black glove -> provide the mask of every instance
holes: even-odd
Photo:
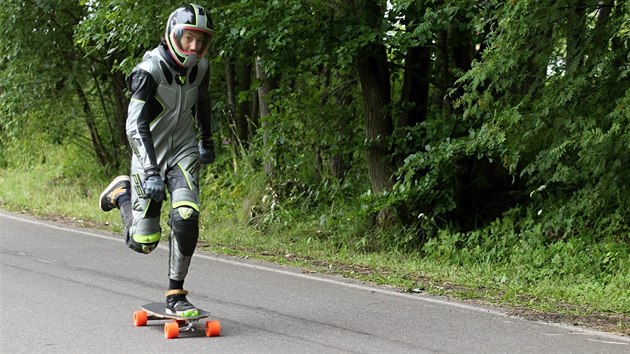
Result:
[[[157,175],[150,175],[144,182],[143,187],[146,197],[152,199],[157,202],[163,201],[165,197],[165,185],[161,178],[159,174]]]
[[[213,163],[215,161],[215,157],[214,146],[212,140],[208,140],[206,141],[200,141],[198,145],[200,157],[200,161],[205,164]]]

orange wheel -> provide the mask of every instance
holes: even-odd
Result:
[[[206,336],[208,337],[219,336],[221,331],[221,326],[219,321],[215,320],[211,321],[207,321],[205,325],[206,329]]]
[[[147,323],[148,316],[146,312],[141,310],[134,312],[133,320],[136,327],[143,326],[145,326]]]
[[[165,338],[168,339],[173,339],[178,337],[179,335],[179,324],[176,322],[169,322],[164,324],[164,330]]]

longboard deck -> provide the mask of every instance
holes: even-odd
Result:
[[[172,314],[167,313],[165,307],[165,303],[153,302],[155,303],[150,303],[140,306],[140,308],[147,312],[150,315],[159,318],[168,319],[189,321],[193,321],[209,317],[209,313],[204,310],[198,309],[199,314],[196,316],[187,317],[183,317]]]
[[[164,333],[166,339],[178,338],[180,333],[189,331],[194,332],[198,329],[194,325],[201,319],[209,317],[208,311],[198,309],[198,316],[183,317],[166,313],[164,303],[150,303],[140,306],[141,310],[135,311],[133,317],[134,325],[137,327],[146,326],[149,320],[168,320],[164,325]],[[205,321],[205,333],[207,337],[215,337],[220,335],[221,331],[221,326],[218,320]]]

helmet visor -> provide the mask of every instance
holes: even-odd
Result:
[[[198,27],[182,25],[178,25],[171,33],[173,43],[175,44],[177,53],[184,57],[193,54],[197,55],[198,58],[202,58],[207,54],[211,37],[211,33],[208,31],[200,30]]]

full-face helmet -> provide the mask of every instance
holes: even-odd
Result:
[[[168,18],[165,35],[165,39],[169,53],[177,64],[183,68],[189,68],[195,65],[198,60],[204,57],[207,53],[212,33],[212,21],[210,15],[207,10],[198,5],[193,4],[189,4],[175,10]],[[195,43],[191,46],[191,39]]]

